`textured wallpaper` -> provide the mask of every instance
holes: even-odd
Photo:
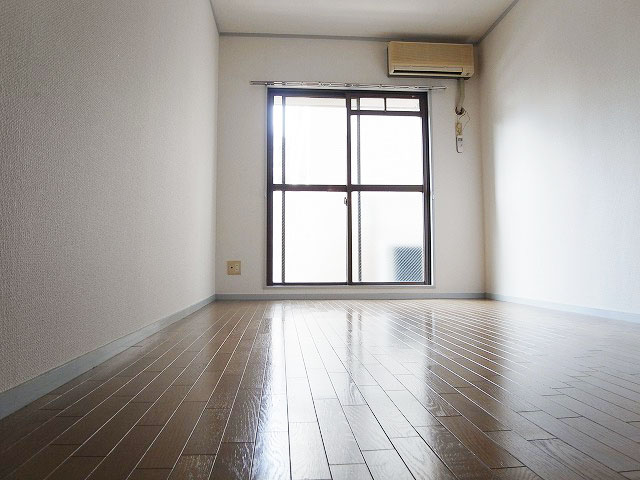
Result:
[[[599,0],[527,0],[519,2],[481,45],[482,70],[480,77],[484,174],[487,292],[533,301],[636,314],[640,314],[640,171],[639,150],[640,97],[637,92],[640,73],[640,2],[633,0],[606,2]]]
[[[5,390],[214,294],[216,105],[218,36],[208,0],[107,0],[91,2],[76,0],[1,0],[0,13],[0,392]]]

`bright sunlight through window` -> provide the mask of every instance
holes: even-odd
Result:
[[[380,92],[271,89],[268,96],[268,285],[357,284],[429,284],[431,279],[429,222],[430,214],[427,111],[426,94],[412,94]]]

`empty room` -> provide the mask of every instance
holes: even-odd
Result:
[[[640,480],[640,0],[0,0],[0,480],[198,480]]]

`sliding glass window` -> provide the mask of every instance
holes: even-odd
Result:
[[[431,284],[430,210],[427,93],[414,94],[383,92],[269,89],[268,93],[267,224],[267,285],[286,285]]]

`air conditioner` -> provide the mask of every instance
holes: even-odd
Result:
[[[474,64],[473,45],[469,44],[402,42],[393,41],[388,43],[388,60],[389,76],[437,77],[468,78],[474,74]]]

